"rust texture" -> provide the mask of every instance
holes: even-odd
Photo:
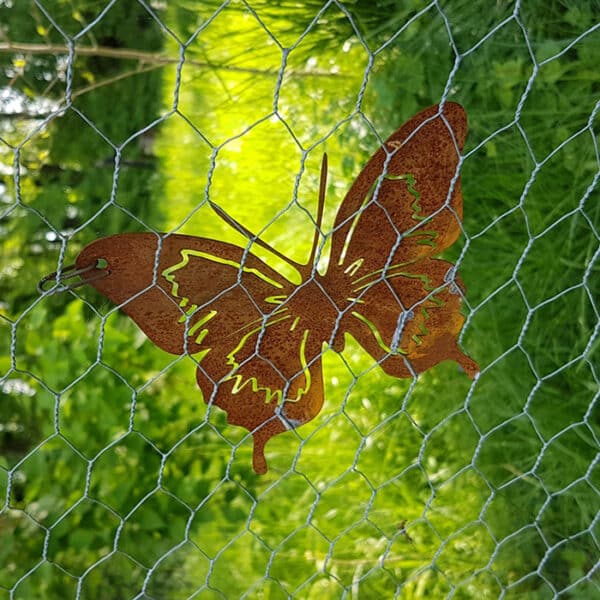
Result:
[[[81,276],[129,315],[155,344],[169,353],[198,355],[197,381],[205,400],[226,411],[230,423],[247,428],[254,437],[253,467],[258,474],[268,471],[263,446],[275,435],[304,424],[318,414],[324,401],[321,356],[326,345],[341,352],[346,333],[356,339],[388,375],[409,378],[447,359],[455,360],[471,378],[478,373],[478,365],[457,347],[457,338],[464,321],[460,313],[462,285],[450,262],[434,257],[453,244],[461,232],[462,200],[457,168],[467,129],[465,112],[459,104],[446,103],[441,114],[438,105],[421,112],[396,131],[368,162],[344,198],[336,216],[327,271],[322,276],[313,269],[314,249],[307,265],[296,265],[303,281],[297,287],[257,257],[230,243],[186,235],[122,234],[94,241],[79,254],[75,266],[81,270],[99,260],[106,261],[106,276],[99,279],[92,269]]]

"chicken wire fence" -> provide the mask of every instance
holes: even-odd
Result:
[[[597,139],[599,29],[596,2],[292,2],[4,1],[0,1],[2,202],[0,476],[0,598],[360,598],[415,597],[592,598],[598,595],[598,265],[600,246],[597,182],[600,172]],[[240,248],[238,287],[260,252],[256,235],[296,263],[305,262],[318,218],[319,165],[325,150],[330,159],[320,251],[325,265],[341,199],[366,162],[392,132],[423,108],[445,102],[461,103],[469,116],[469,135],[450,183],[450,195],[461,173],[464,208],[460,239],[443,253],[464,279],[466,292],[447,279],[438,286],[462,297],[461,347],[479,364],[480,374],[472,381],[451,361],[402,379],[391,376],[349,335],[343,352],[322,348],[325,407],[309,423],[276,436],[265,447],[270,471],[258,476],[251,468],[252,435],[228,422],[218,403],[206,406],[193,378],[204,357],[168,354],[155,347],[120,310],[87,285],[61,293],[37,292],[37,282],[50,271],[63,270],[91,240],[125,232],[180,233],[231,242]],[[292,278],[289,265],[266,252],[275,277]],[[160,257],[153,249],[143,256],[158,286]],[[315,326],[326,310],[315,300],[310,307]],[[295,343],[291,332],[282,339],[267,339],[275,347]],[[382,231],[373,231],[373,248],[381,243]]]

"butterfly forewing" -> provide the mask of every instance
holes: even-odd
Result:
[[[260,308],[269,311],[265,298],[278,293],[288,294],[290,283],[256,257],[249,255],[245,257],[242,248],[214,240],[181,235],[169,235],[160,242],[158,236],[151,234],[122,234],[100,239],[87,246],[77,258],[76,264],[80,269],[98,260],[106,260],[109,276],[89,282],[131,317],[157,346],[173,354],[196,353],[208,347],[203,335],[211,332],[204,325],[217,317],[219,335],[236,331],[245,324],[261,316]],[[215,301],[220,301],[218,313],[209,304]],[[235,304],[236,311],[226,310]],[[193,299],[187,293],[192,290]],[[258,306],[252,301],[258,298]],[[91,279],[94,273],[87,273]]]
[[[422,257],[438,253],[452,244],[460,233],[460,220],[462,216],[462,199],[457,171],[459,154],[463,147],[466,135],[466,115],[461,106],[454,103],[446,103],[441,117],[439,107],[435,106],[421,112],[396,131],[373,156],[359,175],[345,197],[335,219],[329,269],[352,268],[361,274],[383,268],[390,255],[394,264],[410,262]]]

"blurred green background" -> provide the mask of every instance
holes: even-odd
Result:
[[[578,0],[476,1],[273,2],[44,0],[0,0],[0,600],[6,599],[363,598],[598,598],[600,503],[598,396],[600,205],[598,201],[599,2]],[[35,291],[38,280],[95,238],[127,231],[176,231],[245,243],[206,206],[207,194],[238,220],[292,259],[306,260],[313,232],[306,210],[315,215],[320,159],[327,150],[330,167],[324,226],[330,228],[343,195],[381,139],[421,109],[445,97],[466,107],[470,128],[463,167],[464,236],[446,255],[456,261],[467,288],[462,345],[483,369],[474,385],[451,363],[441,364],[412,382],[389,378],[351,338],[343,354],[324,353],[327,402],[319,417],[296,432],[275,437],[266,448],[270,473],[258,477],[251,469],[251,442],[216,409],[208,411],[194,382],[194,361],[170,356],[154,347],[133,324],[91,289],[42,297]]]

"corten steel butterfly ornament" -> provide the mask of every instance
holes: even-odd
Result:
[[[229,423],[248,428],[254,439],[253,468],[258,474],[268,471],[263,447],[271,437],[306,423],[318,414],[325,400],[321,360],[324,344],[341,353],[347,333],[357,340],[389,376],[409,378],[449,358],[457,362],[472,379],[478,373],[478,365],[457,347],[457,337],[465,320],[460,313],[462,283],[454,273],[454,264],[433,257],[449,247],[461,233],[462,199],[457,169],[467,130],[465,111],[459,104],[449,103],[422,111],[397,130],[371,158],[345,196],[335,218],[328,267],[322,276],[315,267],[321,231],[327,164],[324,156],[314,241],[307,264],[299,264],[278,252],[211,203],[218,215],[251,240],[296,268],[303,281],[297,286],[246,249],[218,240],[176,234],[126,233],[96,240],[83,249],[71,270],[63,270],[61,282],[79,274],[82,283],[89,283],[131,317],[155,344],[169,353],[194,355],[198,361],[197,380],[205,401],[226,410]],[[47,281],[57,279],[55,273],[41,281],[41,290]]]

